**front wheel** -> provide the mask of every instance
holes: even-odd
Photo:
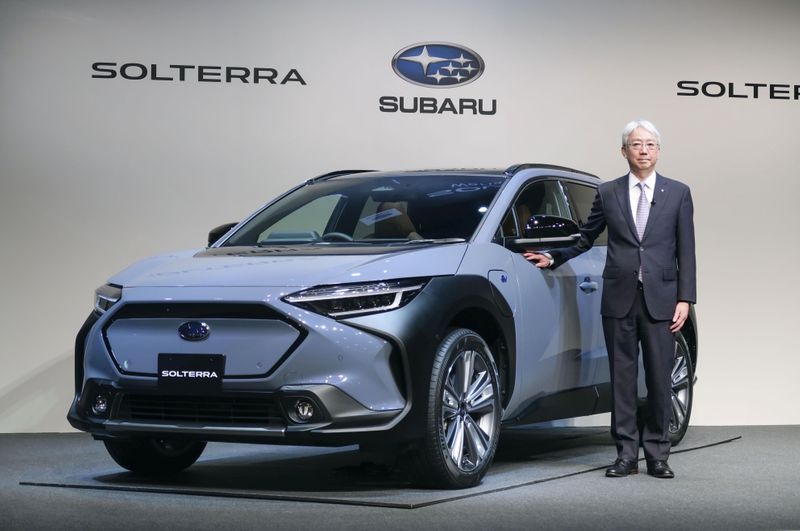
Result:
[[[476,333],[467,329],[455,329],[441,341],[436,351],[430,380],[424,441],[417,454],[417,470],[419,477],[426,485],[439,488],[464,488],[477,485],[485,474],[494,456],[498,444],[501,416],[499,380],[495,363],[490,350],[485,341]]]
[[[200,441],[190,441],[171,439],[143,438],[127,440],[108,440],[104,441],[107,451],[117,464],[133,472],[148,475],[161,475],[179,472],[192,465],[201,455],[207,443]]]

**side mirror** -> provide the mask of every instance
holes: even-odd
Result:
[[[526,223],[524,229],[524,238],[513,239],[511,243],[517,250],[529,250],[564,247],[572,245],[581,237],[578,225],[572,220],[555,216],[545,215],[533,215]]]
[[[223,236],[232,228],[238,224],[238,222],[231,223],[227,223],[216,227],[211,230],[208,235],[208,245],[209,247],[219,240]]]

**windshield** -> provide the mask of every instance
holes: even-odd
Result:
[[[470,238],[503,182],[504,177],[481,175],[427,174],[392,176],[368,174],[361,174],[310,183],[276,202],[259,213],[225,242],[224,246],[263,246],[306,243],[399,244],[418,240],[445,243],[463,241]]]

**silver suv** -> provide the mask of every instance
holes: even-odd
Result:
[[[209,441],[310,445],[358,445],[405,454],[420,482],[433,486],[459,489],[480,482],[494,456],[502,428],[605,412],[610,410],[609,370],[601,325],[600,302],[606,250],[602,235],[592,249],[554,271],[536,269],[521,256],[522,251],[571,245],[588,214],[600,180],[592,175],[558,166],[525,164],[502,170],[447,170],[400,172],[340,171],[313,178],[283,194],[240,223],[221,226],[209,233],[209,247],[147,258],[116,275],[97,290],[94,310],[80,331],[76,340],[75,397],[67,417],[72,425],[101,439],[118,465],[141,474],[160,474],[182,470],[196,461]],[[696,320],[693,313],[678,338],[673,373],[673,443],[682,439],[689,423],[697,350]]]

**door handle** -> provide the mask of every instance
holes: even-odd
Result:
[[[597,282],[591,281],[589,277],[586,277],[583,282],[579,284],[579,288],[585,293],[591,293],[597,290],[599,286]]]

